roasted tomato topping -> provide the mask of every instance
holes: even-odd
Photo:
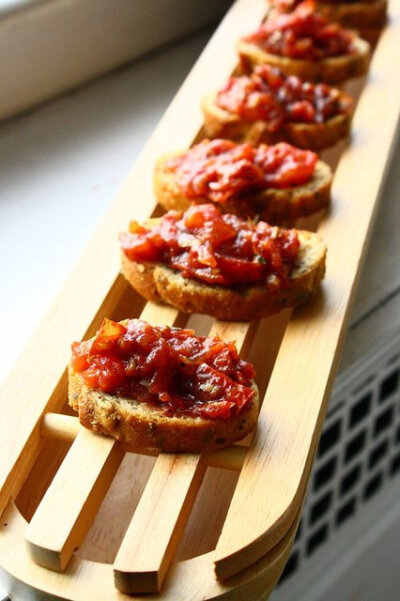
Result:
[[[283,12],[289,12],[294,10],[294,8],[300,4],[302,0],[270,0],[270,4],[274,6],[278,11]],[[377,0],[340,0],[340,2],[337,0],[318,0],[318,4],[343,4],[366,3],[368,4]]]
[[[275,73],[279,73],[280,85],[284,84],[284,79],[278,70],[267,67],[264,76],[263,71],[264,66],[261,66],[261,72],[259,67],[249,76],[230,77],[224,87],[218,93],[216,97],[216,105],[229,112],[237,114],[243,118],[251,121],[260,120],[267,121],[271,131],[275,131],[280,128],[285,119],[285,110],[276,93],[279,88],[276,88],[273,81],[269,82],[273,77]]]
[[[98,333],[92,340],[72,344],[72,368],[81,373],[87,385],[94,389],[158,406],[167,416],[178,415],[188,415],[214,419],[228,419],[246,410],[254,396],[254,390],[250,388],[255,376],[254,367],[239,357],[234,343],[225,343],[219,338],[195,337],[193,331],[163,326],[154,328],[142,320],[134,319],[121,323],[105,319]]]
[[[137,224],[133,223],[133,232],[121,234],[120,239],[123,251],[130,260],[137,261],[160,262],[182,272],[184,277],[193,278],[211,284],[226,286],[240,285],[257,283],[273,289],[281,288],[287,285],[293,265],[296,260],[300,244],[296,231],[278,228],[261,221],[257,223],[243,220],[231,214],[222,214],[214,204],[191,205],[185,213],[175,211],[171,211],[164,215],[157,224],[136,234]],[[146,237],[150,249],[148,257],[137,251],[137,236]],[[159,254],[155,257],[154,253],[156,248]]]
[[[293,12],[286,14],[281,14],[274,18],[269,19],[256,31],[243,39],[244,41],[255,44],[269,53],[294,59],[315,60],[350,54],[354,52],[354,42],[355,36],[335,23],[331,23],[315,10],[315,4],[313,0],[306,0],[298,5]]]
[[[286,122],[323,123],[335,116],[351,112],[352,108],[351,99],[334,88],[322,83],[316,84],[304,82],[296,76],[285,76],[279,69],[266,65],[260,65],[248,76],[231,77],[224,88],[217,93],[216,104],[225,110],[238,115],[242,118],[250,121],[261,120],[267,121],[268,126],[271,131],[276,131]]]
[[[301,3],[301,0],[271,0],[270,3],[273,6],[279,11],[282,12],[289,12],[293,11],[293,9]]]
[[[356,3],[369,4],[374,2],[377,0],[340,0],[339,4],[351,4]],[[330,4],[337,4],[339,0],[319,0],[319,2]]]
[[[238,144],[228,140],[216,139],[214,140],[204,140],[184,153],[165,162],[165,169],[175,174],[181,193],[189,199],[205,198],[215,202],[226,202],[229,198],[268,188],[287,188],[308,182],[313,175],[318,156],[312,151],[299,149],[285,143],[268,146],[264,144],[256,147],[246,143]]]

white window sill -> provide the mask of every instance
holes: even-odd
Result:
[[[15,0],[0,6],[0,54],[3,58],[1,72],[0,119],[12,116],[56,95],[69,90],[112,69],[220,18],[230,4],[230,0],[214,0],[210,2],[198,0]]]

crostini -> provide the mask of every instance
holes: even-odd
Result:
[[[248,142],[254,144],[286,141],[300,148],[319,150],[333,145],[339,140],[349,135],[354,103],[351,97],[339,90],[322,83],[304,82],[294,75],[286,76],[278,69],[267,64],[257,66],[251,74],[231,77],[222,89],[205,97],[201,103],[205,120],[204,128],[206,136],[210,138],[226,138],[241,142]]]
[[[315,10],[314,0],[305,0],[298,5],[293,12],[268,18],[257,30],[239,41],[238,50],[242,67],[247,72],[259,64],[269,64],[278,68],[288,75],[295,75],[306,81],[322,81],[326,83],[336,83],[367,73],[370,57],[370,46],[368,42],[358,37],[355,33],[329,21]]]
[[[291,224],[300,217],[309,215],[327,207],[329,203],[332,174],[330,167],[319,159],[314,152],[296,148],[284,142],[271,146],[262,144],[257,147],[247,144],[237,144],[233,141],[216,139],[210,141],[206,139],[186,151],[171,153],[160,158],[156,163],[154,175],[154,188],[157,199],[165,209],[186,210],[192,201],[199,204],[212,202],[216,203],[222,212],[232,213],[244,218],[253,218],[258,217],[272,224]]]
[[[225,343],[219,338],[196,337],[193,331],[163,326],[155,328],[138,318],[117,323],[106,318],[96,336],[90,340],[72,343],[72,356],[69,368],[69,405],[78,412],[81,424],[92,431],[114,437],[132,449],[157,449],[168,452],[198,452],[217,449],[241,439],[255,427],[259,409],[258,391],[254,382],[255,374],[253,366],[239,357],[234,342]]]
[[[387,8],[388,0],[346,0],[342,1],[332,0],[317,0],[315,3],[316,10],[329,20],[340,24],[345,27],[360,30],[371,27],[374,28],[383,26],[386,20]],[[275,11],[287,13],[292,11],[300,4],[302,0],[267,0],[270,7]]]
[[[122,273],[132,286],[146,299],[168,303],[187,313],[204,313],[223,320],[244,321],[258,318],[277,312],[286,307],[293,307],[303,304],[316,293],[325,271],[326,246],[317,234],[305,231],[284,229],[261,222],[245,221],[233,215],[222,214],[215,205],[192,205],[186,212],[171,211],[159,219],[148,220],[143,226],[133,221],[129,232],[121,234],[120,239],[122,250]]]

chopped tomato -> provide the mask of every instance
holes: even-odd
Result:
[[[243,119],[250,121],[262,120],[271,132],[278,131],[286,122],[322,123],[335,116],[352,111],[352,103],[348,96],[340,94],[338,90],[322,83],[305,82],[293,75],[289,76],[284,75],[278,68],[266,64],[257,66],[251,74],[230,78],[225,86],[217,93],[215,101],[216,105],[229,112],[238,115]]]
[[[292,266],[296,258],[300,244],[295,230],[289,230],[271,226],[264,222],[254,223],[229,214],[222,214],[215,205],[207,204],[191,205],[185,213],[170,212],[163,216],[159,224],[138,234],[142,237],[146,236],[151,244],[153,238],[162,237],[166,231],[167,236],[159,246],[160,252],[154,256],[153,252],[143,258],[142,252],[136,254],[137,247],[134,240],[132,247],[123,247],[124,251],[131,260],[145,260],[165,263],[182,273],[184,277],[194,278],[212,285],[230,286],[234,285],[258,283],[271,286],[271,275],[275,276],[275,286],[285,287]],[[269,162],[279,182],[284,178],[296,179],[300,183],[313,168],[314,154],[307,151],[297,151],[293,154],[288,144],[280,144],[273,147],[275,152],[268,154],[260,147],[256,160]],[[125,346],[131,344],[129,331],[120,343]],[[169,239],[171,231],[175,231],[175,238]],[[278,188],[278,183],[274,179],[274,185]]]
[[[263,174],[260,168],[254,161],[254,148],[249,144],[243,144],[239,145],[227,140],[217,140],[204,140],[181,155],[168,160],[165,164],[166,169],[175,173],[177,178],[180,190],[187,198],[207,198],[216,202],[226,202],[231,196],[262,186]],[[196,219],[201,217],[194,215],[189,217],[189,227],[198,227]]]
[[[140,232],[134,233],[129,232],[120,234],[120,241],[121,247],[126,253],[129,259],[130,258],[136,257],[136,260],[143,261],[148,261],[155,260],[159,253],[159,245],[155,239],[149,239],[146,235],[146,229],[142,227]]]
[[[269,152],[264,152],[263,145],[258,148],[258,155],[256,159],[261,166],[265,173],[265,180],[270,187],[285,188],[291,185],[300,185],[305,183],[310,180],[314,171],[317,160],[317,155],[311,151],[297,149],[286,143],[280,143],[269,147]]]
[[[88,354],[92,345],[91,341],[84,341],[82,342],[74,342],[71,347],[72,349],[72,356],[71,363],[74,370],[79,372],[83,371],[89,367],[89,364],[87,360]]]
[[[234,227],[222,219],[219,210],[215,206],[210,204],[206,205],[197,205],[193,204],[184,214],[184,223],[188,230],[192,232],[206,232],[207,238],[213,245],[220,245],[236,237],[237,232]]]
[[[237,257],[232,257],[225,255],[216,254],[217,260],[219,270],[224,274],[225,278],[229,279],[229,283],[257,283],[261,281],[265,275],[265,265],[257,259],[250,261],[246,259],[242,259]]]
[[[250,387],[254,377],[254,368],[240,358],[233,343],[226,344],[219,338],[195,337],[193,331],[165,327],[153,327],[143,321],[135,319],[121,324],[106,319],[93,341],[72,344],[72,365],[74,370],[81,373],[86,383],[90,388],[156,405],[167,414],[200,416],[211,419],[226,419],[245,410],[254,394]]]
[[[231,77],[223,89],[218,92],[216,101],[218,106],[230,112],[238,114],[242,117],[249,120],[263,120],[267,122],[267,126],[270,131],[276,131],[281,125],[284,119],[284,110],[281,104],[271,89],[264,85],[262,79],[255,75],[251,78],[244,75],[239,77]]]
[[[90,365],[84,372],[84,379],[87,385],[93,388],[97,388],[104,392],[111,392],[118,388],[125,380],[125,371],[123,363],[118,358],[111,356],[92,356],[90,358]]]
[[[115,348],[120,337],[126,333],[126,328],[120,324],[109,319],[105,318],[92,344],[91,353],[99,353],[106,352]]]
[[[234,197],[242,196],[246,193],[273,187],[287,188],[308,181],[312,176],[317,160],[317,155],[313,152],[299,149],[285,143],[268,146],[264,144],[254,147],[247,143],[239,144],[226,140],[215,139],[203,141],[186,152],[166,162],[165,168],[175,174],[181,193],[189,199],[208,199],[217,203],[223,203]],[[208,217],[199,215],[196,209],[190,210],[186,226],[193,229],[203,227],[201,220],[205,221]]]
[[[325,58],[351,54],[354,50],[354,34],[336,24],[329,21],[319,13],[315,11],[315,0],[304,0],[290,14],[281,14],[264,22],[258,30],[243,39],[247,42],[254,43],[269,53],[294,59],[311,60],[319,60]]]
[[[206,415],[225,419],[239,413],[242,408],[253,398],[254,394],[253,390],[245,387],[231,380],[229,377],[205,364],[201,364],[197,371],[197,397],[200,401],[197,408]],[[205,407],[200,403],[206,399]]]

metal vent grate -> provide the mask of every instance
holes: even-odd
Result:
[[[334,390],[309,485],[308,494],[299,528],[290,558],[280,580],[280,584],[288,580],[306,564],[314,553],[329,541],[331,534],[338,530],[366,506],[369,500],[383,490],[400,471],[400,340],[393,341],[379,353],[361,361],[354,369],[339,378]]]

